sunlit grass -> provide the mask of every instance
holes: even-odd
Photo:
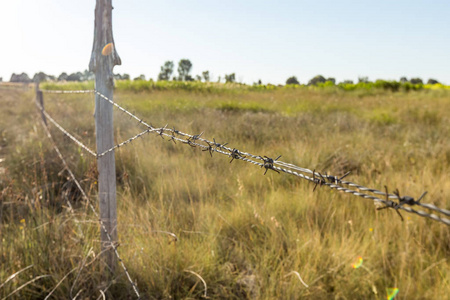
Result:
[[[204,284],[189,270],[200,274],[207,284],[207,295],[213,299],[386,299],[386,288],[399,287],[398,299],[445,299],[450,291],[449,228],[442,224],[403,212],[404,223],[393,210],[376,211],[373,202],[319,187],[313,194],[313,185],[286,174],[277,174],[271,170],[264,176],[264,169],[215,154],[211,158],[209,153],[156,136],[148,136],[116,151],[118,192],[119,252],[144,297],[152,299],[183,298],[201,298],[204,294]],[[203,136],[242,150],[271,157],[282,155],[282,160],[337,175],[351,171],[350,180],[375,188],[399,189],[402,194],[418,197],[425,189],[429,193],[423,201],[448,209],[450,158],[450,95],[448,91],[384,92],[369,93],[293,88],[259,91],[237,89],[221,93],[177,89],[138,91],[117,88],[115,100],[155,126],[167,126],[196,135],[204,131]],[[39,124],[31,93],[0,92],[0,99],[5,105],[0,122],[3,129],[0,156],[5,173],[0,175],[1,201],[1,250],[0,285],[10,275],[32,265],[0,289],[0,297],[5,297],[36,276],[47,275],[14,294],[18,298],[42,299],[59,283],[53,298],[84,297],[97,298],[109,283],[102,278],[104,266],[98,255],[100,250],[98,225],[67,176]],[[93,95],[57,95],[45,94],[45,104],[50,115],[95,150]],[[96,186],[95,161],[50,127],[64,155],[94,202]],[[120,142],[145,129],[121,112],[115,112],[115,140]],[[126,298],[135,294],[118,266],[116,280],[106,292],[109,298]],[[66,209],[66,196],[75,205],[77,215],[73,216]],[[363,268],[354,269],[351,264],[359,256],[364,257]],[[308,288],[301,283],[292,271],[298,271]],[[163,232],[175,233],[177,240]]]

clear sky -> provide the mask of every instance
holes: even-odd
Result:
[[[118,52],[123,64],[114,68],[115,73],[128,73],[133,77],[143,74],[148,78],[156,79],[162,64],[169,59],[176,63],[183,58],[190,59],[193,64],[192,76],[209,69],[214,81],[220,76],[234,72],[238,81],[252,83],[260,79],[265,83],[281,84],[295,74],[302,84],[318,74],[328,77],[335,77],[339,82],[345,79],[356,80],[360,76],[368,76],[371,81],[380,78],[397,80],[402,76],[410,77],[433,78],[450,85],[450,1],[392,0],[324,1],[282,0],[274,1],[256,0],[226,1],[204,0],[166,0],[162,1],[142,0],[115,0],[113,4],[113,32]],[[95,0],[0,0],[0,75],[4,81],[9,79],[12,73],[26,72],[30,77],[39,71],[58,76],[63,71],[70,73],[87,69],[93,42]]]

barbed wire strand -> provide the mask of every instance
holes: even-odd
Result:
[[[41,118],[41,123],[45,130],[46,134],[59,158],[63,161],[64,169],[65,170],[67,170],[70,174],[70,170],[68,168],[68,166],[63,158],[61,153],[54,140],[47,126],[43,120]],[[74,209],[69,199],[65,197],[66,198],[66,202],[68,206],[70,212],[74,218],[76,224],[78,228],[78,232],[81,237],[84,238],[84,235],[80,225],[81,222],[76,218]],[[36,100],[36,103],[38,107],[40,106]]]
[[[80,141],[72,135],[66,130],[58,123],[43,109],[41,105],[37,103],[37,105],[39,109],[52,124],[59,129],[62,133],[68,137],[73,141],[80,147],[89,153],[93,156],[96,157],[97,155],[95,152],[85,145]]]
[[[97,158],[99,158],[114,150],[127,144],[139,138],[144,136],[146,134],[150,133],[150,132],[159,130],[161,129],[146,129],[145,131],[141,132],[134,136],[124,141],[119,144],[117,144],[111,148],[99,154],[97,154]]]
[[[162,136],[166,136],[173,140],[177,140],[187,144],[226,155],[231,156],[235,153],[240,154],[233,158],[256,164],[264,168],[265,164],[252,161],[241,156],[247,156],[265,161],[264,157],[246,152],[240,151],[234,148],[227,147],[221,144],[199,137],[203,134],[195,135],[188,134],[177,130],[165,127],[158,129],[147,123],[126,109],[109,99],[98,91],[95,91],[101,98],[110,103],[120,110],[136,120],[141,124]],[[286,168],[277,167],[272,165],[269,169],[280,171],[289,174],[317,183],[317,179],[309,177],[289,169],[297,170],[304,173],[308,173],[313,175],[313,177],[321,175],[320,173],[288,163],[276,160],[272,160],[272,164],[278,164]],[[326,182],[321,182],[321,185],[325,185],[343,192],[348,193],[368,199],[383,203],[390,207],[394,206],[395,202],[389,201],[352,190],[353,189],[347,189],[341,186]],[[338,182],[348,186],[357,188],[358,190],[386,196],[390,199],[395,199],[402,200],[396,195],[383,192],[373,188],[369,188],[349,181],[338,180],[337,176],[327,175],[328,178],[334,178],[336,183]],[[410,213],[414,213],[420,216],[427,217],[450,226],[450,220],[445,218],[441,218],[433,214],[429,214],[423,211],[417,211],[409,207],[405,207],[401,204],[400,208]],[[423,207],[450,216],[450,210],[442,209],[432,204],[417,202],[416,201],[414,205]],[[193,142],[196,140],[205,142],[208,146]],[[187,140],[176,137],[175,134],[189,138]],[[221,148],[230,152],[221,151],[217,148]],[[162,131],[172,132],[168,134]]]
[[[47,135],[52,142],[54,148],[62,162],[65,168],[81,193],[83,198],[89,206],[91,210],[99,221],[102,230],[105,234],[113,250],[125,273],[138,299],[140,299],[140,294],[136,285],[133,281],[123,261],[120,256],[116,246],[113,241],[104,223],[97,212],[92,203],[69,167],[66,161],[62,155],[53,138],[47,126],[42,122]],[[45,113],[41,106],[37,103],[36,103],[38,107],[41,111]],[[49,117],[47,113],[46,115],[47,119]],[[62,127],[57,127],[61,130]]]
[[[387,196],[391,199],[400,199],[397,195],[384,192],[374,188],[369,188],[350,181],[340,180],[337,176],[328,175],[327,178],[333,178],[340,181],[338,183],[345,185],[356,188],[361,191],[370,192],[382,196]],[[416,202],[415,205],[423,207],[443,214],[450,216],[450,210],[444,209],[438,207],[433,204],[424,203],[420,202]],[[315,174],[312,170],[304,168],[299,167],[292,164],[279,161],[275,161],[274,163],[291,169],[300,171],[304,173]],[[315,172],[316,176],[319,172]]]
[[[87,146],[71,134],[52,118],[42,107],[39,103],[38,105],[37,103],[38,107],[54,126],[58,128],[62,133],[68,137],[73,141],[80,147],[86,151],[93,156],[97,157],[98,158],[103,156],[110,152],[135,140],[141,137],[150,132],[155,131],[161,130],[161,128],[148,129],[120,143],[115,145],[111,148],[99,154],[98,154],[92,150]]]
[[[53,90],[41,89],[39,90],[45,93],[62,94],[78,94],[93,93],[96,91],[94,90]]]

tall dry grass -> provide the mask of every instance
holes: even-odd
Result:
[[[206,293],[204,284],[192,271],[200,275],[207,283],[207,296],[214,299],[386,299],[386,288],[399,287],[398,299],[445,299],[450,291],[449,244],[450,232],[447,226],[403,212],[404,223],[393,210],[376,211],[373,202],[330,191],[325,186],[312,193],[313,185],[288,175],[269,171],[265,176],[260,168],[213,154],[153,136],[148,136],[116,152],[118,189],[119,251],[145,299],[200,298]],[[450,92],[443,90],[403,93],[327,90],[283,89],[271,91],[236,91],[231,93],[195,92],[176,90],[138,92],[116,91],[115,100],[157,127],[166,125],[195,134],[205,131],[204,136],[248,152],[275,157],[281,154],[284,161],[338,175],[351,170],[351,181],[382,189],[385,184],[391,189],[398,188],[401,193],[417,197],[425,190],[429,192],[424,201],[449,209],[450,129]],[[1,177],[1,252],[0,285],[12,274],[24,270],[0,288],[0,296],[41,299],[52,292],[52,298],[98,298],[102,289],[112,299],[132,297],[133,291],[119,267],[113,282],[102,277],[105,267],[99,257],[99,229],[94,217],[87,209],[54,153],[39,124],[31,93],[1,92],[0,99],[6,109],[1,112],[3,173]],[[65,127],[94,149],[93,96],[49,95],[45,96],[46,109]],[[84,187],[96,201],[95,161],[52,128],[56,141]],[[115,112],[116,140],[120,142],[144,129],[119,112]],[[364,266],[354,270],[350,265],[360,255]],[[76,215],[68,213],[65,200],[71,201],[76,208]],[[298,271],[308,288],[301,283],[293,272]],[[177,242],[165,231],[173,233],[179,238]]]

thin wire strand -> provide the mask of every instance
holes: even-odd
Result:
[[[39,90],[45,93],[62,94],[78,94],[93,93],[96,91],[94,90],[51,90],[41,89]]]
[[[394,194],[386,193],[377,189],[373,188],[366,187],[350,181],[340,180],[339,181],[340,184],[345,185],[356,188],[361,191],[370,192],[377,195],[383,196],[387,195],[389,199],[393,199],[400,200],[398,196]],[[274,163],[293,170],[297,170],[304,173],[313,174],[319,175],[320,174],[309,169],[299,167],[292,164],[279,161],[275,161]],[[424,203],[420,202],[416,202],[415,205],[422,207],[450,216],[450,210],[444,209],[438,207],[433,204]],[[334,176],[328,175],[332,178],[338,178]]]
[[[85,145],[80,141],[73,136],[59,124],[44,110],[42,110],[43,113],[50,122],[56,127],[64,134],[77,144],[80,147],[89,153],[93,156],[96,157],[97,155],[95,152]]]
[[[142,137],[144,135],[156,130],[160,130],[158,129],[146,129],[146,130],[128,139],[121,143],[116,145],[109,149],[99,154],[97,154],[97,158],[99,158],[114,150],[127,144],[130,143],[135,140]]]

